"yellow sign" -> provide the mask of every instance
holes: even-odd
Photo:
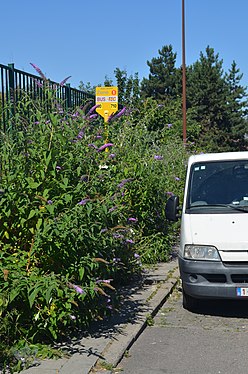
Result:
[[[118,87],[96,87],[96,105],[100,106],[96,108],[96,112],[102,116],[105,120],[111,115],[117,111],[118,111]]]

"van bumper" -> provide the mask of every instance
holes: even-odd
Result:
[[[245,288],[247,288],[247,296],[248,294],[248,263],[239,263],[225,264],[221,262],[199,261],[186,260],[180,257],[179,258],[179,265],[180,275],[182,280],[184,292],[193,297],[203,299],[209,298],[210,299],[248,299],[248,296],[242,297],[241,293],[246,292]]]

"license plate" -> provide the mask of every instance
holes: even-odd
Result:
[[[238,297],[248,297],[248,288],[245,288],[239,287],[237,288],[236,289],[236,293]]]

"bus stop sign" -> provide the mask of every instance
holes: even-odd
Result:
[[[100,105],[96,108],[96,112],[102,116],[104,118],[108,117],[117,111],[118,111],[118,87],[96,87],[96,105]]]

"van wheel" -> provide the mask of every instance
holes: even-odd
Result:
[[[183,308],[187,310],[192,311],[196,310],[197,304],[198,304],[196,299],[189,295],[185,293],[184,288],[183,291]]]

